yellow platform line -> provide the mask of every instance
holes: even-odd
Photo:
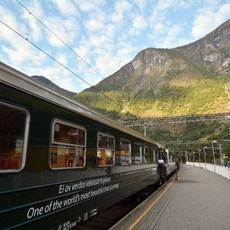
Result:
[[[176,178],[166,187],[166,189],[150,204],[150,205],[143,213],[143,214],[138,217],[140,218],[137,218],[135,222],[129,226],[128,230],[132,230],[146,215],[156,204],[169,189],[173,184],[174,183]],[[181,171],[181,168],[178,174],[179,175]]]

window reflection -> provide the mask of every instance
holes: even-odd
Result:
[[[120,164],[123,165],[130,165],[131,163],[131,142],[127,140],[121,139],[120,142],[120,154],[119,152]]]
[[[114,137],[107,134],[98,133],[98,140],[97,157],[97,165],[100,166],[110,166],[114,165],[115,149],[115,141]]]
[[[22,109],[9,105],[0,102],[0,161],[0,170],[11,170],[13,171],[22,169],[24,165],[25,158],[26,136],[28,135],[28,131],[29,116],[27,112]]]
[[[85,163],[86,136],[86,131],[84,128],[65,122],[55,121],[53,125],[52,142],[50,152],[50,166],[55,169],[60,168],[64,168],[83,167]]]
[[[135,143],[134,146],[134,153],[132,157],[132,164],[141,164],[142,162],[142,148],[143,148],[141,144],[137,143]]]

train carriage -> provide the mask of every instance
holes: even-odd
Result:
[[[156,154],[159,149],[159,144],[135,131],[122,126],[118,123],[41,84],[33,80],[26,75],[0,62],[0,203],[0,229],[22,227],[27,230],[35,226],[44,226],[48,228],[59,229],[70,228],[96,214],[102,210],[126,198],[140,190],[159,181],[160,177],[157,169]]]

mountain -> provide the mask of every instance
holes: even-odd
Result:
[[[230,19],[224,23],[215,30],[207,35],[203,38],[195,42],[188,45],[176,48],[176,50],[180,51],[185,55],[191,58],[196,61],[207,65],[213,67],[216,72],[221,73],[230,73]]]
[[[30,77],[37,81],[55,90],[56,91],[57,91],[69,97],[73,98],[76,94],[75,92],[72,92],[64,89],[58,86],[51,81],[45,77],[43,76],[34,75]]]
[[[75,99],[116,119],[133,116],[134,117],[148,118],[155,117],[184,115],[229,112],[230,100],[230,19],[215,30],[199,40],[187,45],[171,49],[162,49],[150,48],[143,50],[137,54],[135,58],[116,72],[100,82],[95,86],[87,89],[75,96]]]

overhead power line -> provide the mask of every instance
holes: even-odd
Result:
[[[32,42],[27,38],[11,27],[4,22],[0,19],[0,23],[1,23],[13,32],[19,36],[23,39],[25,40],[37,49],[50,58],[61,66],[72,74],[77,77],[84,82],[100,93],[105,97],[111,101],[115,103],[119,106],[121,106],[118,103],[109,97],[92,85],[78,75],[69,68],[61,63],[61,62],[56,59],[51,55]]]
[[[54,36],[62,43],[81,60],[92,70],[99,76],[109,84],[116,90],[116,88],[104,77],[91,65],[80,56],[77,52],[62,39],[55,33],[45,24],[35,15],[20,2],[21,1],[16,0],[21,7],[23,7],[29,14],[30,15],[31,15],[43,26]],[[29,17],[28,18],[29,20]]]

